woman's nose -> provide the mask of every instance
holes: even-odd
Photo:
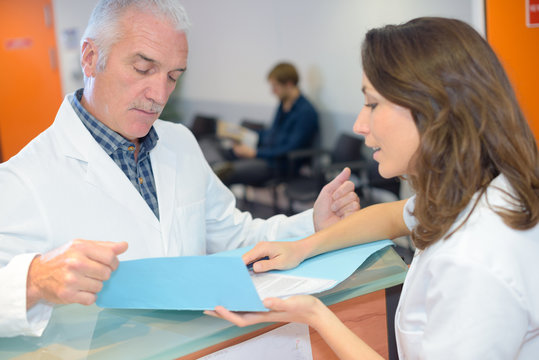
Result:
[[[367,108],[363,107],[358,116],[354,124],[353,129],[354,133],[365,136],[369,133],[369,122],[367,114]]]

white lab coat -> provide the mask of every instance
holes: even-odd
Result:
[[[416,252],[405,281],[396,316],[395,327],[400,359],[523,359],[539,359],[539,262],[537,258],[539,251],[539,225],[527,231],[517,231],[504,224],[501,218],[489,208],[484,195],[465,225],[448,239],[439,241],[425,250]],[[502,175],[493,180],[488,189],[488,200],[491,206],[508,206],[501,189],[509,191],[511,187]],[[412,229],[416,220],[408,213],[413,207],[413,200],[409,200],[404,213],[405,222]],[[460,224],[471,210],[472,202],[458,218],[454,227]]]
[[[53,125],[30,143],[19,154],[0,166],[0,323],[0,336],[29,335],[40,335],[49,320],[52,306],[40,303],[27,313],[25,304],[27,271],[30,263],[36,253],[43,253],[59,247],[76,238],[107,241],[128,241],[128,251],[120,256],[120,260],[154,257],[209,254],[266,240],[309,235],[314,231],[311,210],[289,218],[279,215],[268,220],[252,219],[251,214],[237,211],[233,194],[220,182],[206,162],[194,137],[184,126],[158,120],[154,125],[159,137],[157,145],[150,153],[159,204],[160,221],[121,170],[96,142],[72,109],[68,95],[61,106]]]

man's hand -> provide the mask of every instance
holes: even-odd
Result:
[[[246,145],[242,144],[237,144],[233,146],[233,151],[236,156],[240,158],[254,158],[256,155],[256,149],[254,149]]]
[[[83,240],[75,240],[44,255],[37,256],[32,262],[28,271],[27,290],[27,310],[42,299],[56,304],[79,303],[85,305],[93,304],[96,300],[96,295],[102,288],[103,282],[109,279],[112,272],[117,269],[119,262],[117,256],[127,250],[128,244],[124,242],[107,242]]]
[[[314,210],[313,219],[316,232],[330,226],[356,211],[360,209],[359,198],[354,191],[354,184],[349,180],[351,173],[350,168],[346,168],[329,183],[323,187],[314,205]]]

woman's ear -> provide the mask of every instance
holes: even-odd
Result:
[[[97,65],[98,55],[97,47],[92,39],[85,39],[82,45],[81,52],[81,64],[83,71],[84,75],[89,78],[94,76],[96,72]]]

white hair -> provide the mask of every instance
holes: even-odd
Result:
[[[120,21],[125,12],[130,9],[134,8],[138,10],[151,12],[156,16],[165,18],[174,26],[176,30],[186,33],[189,31],[190,23],[186,11],[177,0],[101,0],[94,9],[91,15],[87,26],[81,40],[81,47],[86,39],[92,39],[98,51],[98,58],[96,70],[101,72],[105,67],[111,46],[122,36],[119,26]]]

